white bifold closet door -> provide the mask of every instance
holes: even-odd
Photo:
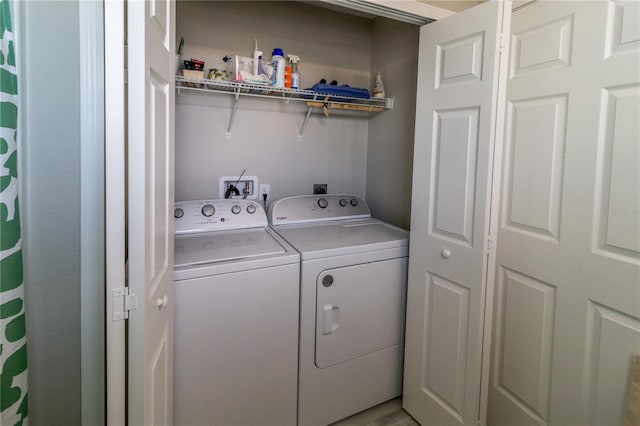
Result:
[[[485,340],[485,301],[489,296],[487,282],[491,276],[488,246],[494,149],[500,145],[501,114],[498,84],[506,71],[506,61],[501,61],[501,44],[507,41],[500,33],[508,33],[511,1],[491,1],[423,27],[420,36],[411,227],[411,245],[408,286],[403,407],[423,425],[471,425],[484,420],[482,377],[487,375],[488,357],[483,360],[483,347],[487,347]]]
[[[170,0],[127,1],[128,35],[128,126],[129,285],[131,293],[137,294],[137,309],[130,311],[129,319],[128,364],[128,425],[168,426],[173,424],[173,238],[174,174],[175,18],[175,2]]]
[[[634,358],[640,351],[640,1],[538,1],[513,13],[507,104],[507,116],[498,237],[493,349],[488,421],[492,425],[608,425],[624,423],[625,404]]]

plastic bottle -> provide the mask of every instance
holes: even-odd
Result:
[[[301,59],[295,55],[288,55],[289,61],[292,65],[291,82],[291,89],[300,89],[301,85],[301,78],[300,74],[298,70],[298,63]]]
[[[257,38],[256,40],[255,38],[255,47],[253,55],[252,73],[254,77],[260,75],[260,67],[261,57],[263,53],[262,51],[258,50]]]
[[[376,98],[384,98],[385,96],[385,92],[384,85],[382,81],[380,72],[378,72],[376,78],[376,79],[373,90],[373,97]]]
[[[289,88],[289,90],[292,86],[291,76],[292,72],[292,68],[290,65],[286,65],[288,66],[285,66],[285,88]]]
[[[284,53],[281,48],[274,48],[272,54],[272,60],[273,70],[271,82],[274,87],[284,88],[285,83],[284,75],[285,71],[285,64]]]

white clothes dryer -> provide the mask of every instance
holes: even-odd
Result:
[[[398,396],[402,391],[405,316],[408,251],[408,232],[384,222],[372,218],[368,207],[362,198],[352,195],[292,196],[276,201],[270,206],[269,217],[272,228],[301,253],[299,372],[298,395],[298,425],[326,425]]]
[[[175,248],[174,419],[174,425],[291,425],[296,423],[299,280],[299,254],[279,236],[269,228],[265,211],[259,203],[247,200],[201,200],[175,203]]]

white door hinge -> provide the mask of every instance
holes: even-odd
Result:
[[[493,255],[495,252],[495,241],[491,238],[487,238],[486,243],[486,254],[491,255]]]
[[[506,37],[504,33],[500,33],[499,36],[499,51],[500,53],[504,53],[504,50],[506,46]]]
[[[129,287],[121,287],[112,290],[112,321],[121,321],[129,318],[129,311],[137,309],[137,294],[129,294]]]

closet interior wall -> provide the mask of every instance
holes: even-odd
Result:
[[[352,193],[366,198],[391,222],[408,228],[410,208],[413,120],[418,34],[418,27],[381,18],[363,17],[298,2],[256,2],[230,1],[224,2],[182,1],[177,3],[177,37],[184,37],[183,59],[204,59],[206,69],[223,67],[222,56],[229,54],[252,56],[256,37],[264,59],[269,61],[273,47],[282,47],[286,53],[301,56],[300,68],[303,89],[310,87],[321,79],[371,89],[377,70],[390,75],[383,74],[388,96],[396,98],[396,109],[371,115],[329,111],[330,117],[324,117],[320,111],[314,111],[305,128],[302,141],[298,141],[298,133],[307,110],[303,101],[286,103],[280,100],[240,97],[229,140],[225,136],[233,105],[233,95],[185,92],[176,97],[176,138],[175,189],[176,201],[195,199],[218,198],[218,181],[221,176],[239,175],[246,167],[246,173],[272,185],[270,200],[292,195],[311,194],[314,183],[327,183],[331,193]],[[391,183],[396,190],[391,201],[401,207],[387,208],[385,197],[390,194],[387,183]],[[406,63],[409,69],[391,75]],[[381,131],[386,126],[395,127],[392,131]],[[372,137],[370,130],[383,133]],[[378,48],[390,50],[377,53]]]

